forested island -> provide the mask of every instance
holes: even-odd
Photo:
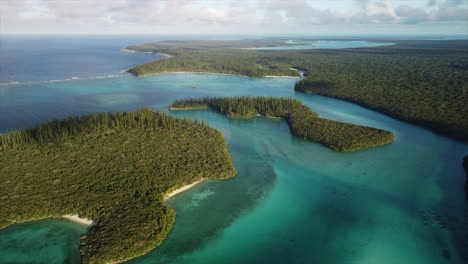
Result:
[[[283,118],[288,124],[293,135],[309,140],[320,143],[336,151],[350,152],[383,145],[391,143],[394,139],[394,135],[390,132],[384,130],[341,122],[320,118],[319,115],[296,99],[286,98],[264,97],[228,97],[214,98],[206,97],[199,99],[195,99],[177,100],[170,106],[170,110],[182,110],[205,109],[209,108],[219,112],[232,118],[251,118],[259,115],[267,117],[276,117]]]
[[[30,128],[0,135],[0,173],[2,180],[0,187],[0,229],[16,223],[73,214],[94,220],[95,224],[82,239],[80,251],[83,263],[117,263],[139,256],[158,246],[168,235],[175,220],[175,211],[163,204],[163,196],[177,188],[204,179],[226,179],[234,176],[236,172],[233,166],[227,146],[221,133],[204,123],[171,117],[166,114],[144,109],[133,112],[113,113],[102,113],[53,121]]]
[[[137,76],[166,72],[188,71],[197,72],[210,72],[243,75],[252,77],[279,76],[298,76],[299,72],[292,69],[303,71],[307,77],[296,84],[296,91],[323,95],[347,100],[400,119],[424,126],[440,133],[459,139],[468,140],[468,103],[468,41],[464,40],[388,40],[379,40],[397,43],[397,45],[365,48],[322,50],[257,50],[248,48],[272,45],[284,46],[286,42],[242,41],[169,41],[149,43],[139,46],[132,46],[127,49],[138,51],[167,53],[173,57],[146,63],[128,70],[128,72]]]

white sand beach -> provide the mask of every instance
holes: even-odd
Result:
[[[81,218],[77,215],[76,215],[68,214],[70,215],[66,215],[62,216],[62,218],[75,222],[86,225],[89,227],[93,225],[94,225],[94,221],[86,218]]]
[[[201,180],[196,181],[192,183],[181,187],[165,195],[164,194],[163,201],[165,202],[171,198],[172,197],[183,192],[188,190],[192,188],[203,181],[207,180],[202,178]]]

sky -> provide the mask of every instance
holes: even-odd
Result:
[[[255,34],[260,35],[281,34],[334,35],[367,35],[371,34],[386,35],[400,34],[405,35],[468,35],[468,0],[0,0],[0,34],[224,34]]]

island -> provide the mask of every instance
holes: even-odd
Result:
[[[468,40],[405,40],[388,38],[375,41],[396,43],[396,45],[386,46],[344,49],[302,50],[259,50],[255,47],[295,45],[282,39],[205,41],[162,41],[127,47],[128,50],[169,54],[173,57],[145,63],[128,70],[134,76],[144,76],[167,72],[196,72],[230,74],[257,77],[277,76],[284,77],[300,77],[300,71],[304,73],[305,78],[299,81],[295,87],[296,91],[332,97],[349,101],[399,119],[423,126],[441,134],[466,141],[468,140],[468,122],[467,117],[468,103]],[[297,41],[312,41],[320,39],[304,38]]]
[[[172,103],[169,109],[173,111],[180,110],[206,109],[210,108],[232,118],[251,118],[258,115],[268,117],[275,117],[282,118],[288,123],[291,133],[296,136],[301,138],[320,143],[336,151],[345,152],[357,151],[368,148],[385,145],[391,143],[394,139],[394,135],[390,132],[380,129],[362,126],[325,119],[319,117],[319,115],[296,99],[286,98],[264,97],[222,97],[216,98],[206,97],[198,99],[194,99],[178,100]]]
[[[217,40],[210,41],[204,40],[195,40],[191,41],[165,41],[150,43],[139,46],[130,46],[125,49],[141,52],[150,52],[162,54],[166,54],[170,56],[163,59],[150,62],[128,69],[127,72],[139,77],[161,73],[176,72],[213,73],[257,77],[279,76],[284,77],[291,77],[300,78],[300,72],[289,64],[279,61],[271,62],[253,60],[251,57],[251,52],[255,52],[255,48],[265,46],[269,47],[280,46],[293,46],[298,44],[274,41],[266,41],[244,40],[229,41]]]
[[[32,127],[0,135],[0,173],[2,177],[0,188],[0,229],[18,223],[47,218],[65,218],[90,225],[87,233],[82,237],[80,251],[83,263],[119,263],[144,254],[158,246],[167,236],[175,222],[175,211],[163,203],[169,197],[203,180],[212,179],[226,179],[236,175],[227,146],[220,132],[210,127],[206,123],[177,118],[147,109],[132,112],[101,113],[53,121]]]

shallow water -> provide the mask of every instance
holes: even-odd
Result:
[[[380,42],[356,41],[343,41],[321,40],[316,41],[312,41],[308,42],[304,41],[289,41],[286,43],[294,43],[298,45],[292,46],[286,46],[264,47],[256,48],[262,50],[291,50],[314,49],[334,49],[355,48],[372,47],[393,45],[396,43]]]
[[[201,74],[163,74],[142,78],[127,76],[110,79],[0,86],[0,131],[24,127],[54,118],[100,111],[121,111],[144,107],[165,111],[172,100],[180,98],[206,96],[257,95],[294,97],[302,101],[323,117],[390,130],[398,137],[391,145],[353,153],[337,153],[317,144],[298,139],[290,135],[287,124],[279,119],[258,118],[247,120],[230,119],[211,111],[187,111],[170,114],[205,120],[212,126],[222,131],[229,144],[238,175],[230,180],[206,182],[171,199],[168,204],[176,209],[177,217],[173,231],[163,245],[145,256],[135,259],[131,263],[413,263],[466,263],[461,258],[462,248],[467,246],[463,240],[467,233],[468,210],[463,191],[464,174],[461,165],[461,157],[468,153],[468,145],[435,134],[429,131],[388,117],[347,102],[320,96],[295,93],[293,89],[295,79],[257,79],[233,76]],[[65,228],[60,233],[49,232],[40,238],[44,241],[68,241],[76,239],[76,243],[62,248],[52,246],[39,249],[50,255],[76,250],[79,242],[75,233]],[[37,250],[18,243],[10,243],[7,247],[0,243],[0,256],[21,255],[14,260],[33,259],[41,263],[49,262]],[[26,240],[21,234],[44,229],[53,224],[54,219],[10,227],[0,231],[0,240],[7,235]]]
[[[52,263],[56,264],[67,263],[79,263],[80,259],[79,250],[79,241],[80,237],[86,230],[86,226],[78,224],[65,220],[52,220],[48,219],[39,221],[12,226],[0,231],[0,263]]]

